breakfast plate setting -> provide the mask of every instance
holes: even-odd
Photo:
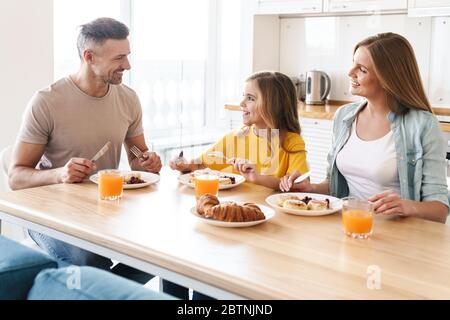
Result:
[[[133,171],[120,171],[124,176],[124,180],[123,189],[135,189],[145,187],[158,182],[160,180],[160,176],[149,172]],[[89,177],[89,180],[97,184],[98,184],[98,174],[94,174]]]
[[[305,216],[321,216],[335,213],[342,209],[342,200],[331,196],[321,194],[309,193],[284,193],[280,194],[275,194],[266,198],[266,203],[275,209],[289,214]]]
[[[245,178],[238,174],[229,173],[217,171],[209,169],[200,169],[202,170],[197,170],[193,172],[184,174],[178,177],[178,181],[182,184],[190,187],[195,188],[194,180],[196,176],[205,174],[216,175],[219,177],[219,190],[221,190],[233,188],[245,182]]]

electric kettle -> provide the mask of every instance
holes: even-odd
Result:
[[[307,72],[306,77],[306,91],[305,104],[325,104],[326,99],[330,91],[331,87],[331,80],[329,75],[322,71],[315,70]]]

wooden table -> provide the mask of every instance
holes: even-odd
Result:
[[[342,232],[340,214],[321,217],[302,217],[279,213],[270,221],[257,226],[246,228],[222,228],[205,224],[188,212],[195,203],[193,189],[178,184],[176,172],[164,168],[158,185],[136,190],[125,190],[123,199],[118,203],[97,200],[97,186],[89,182],[81,184],[60,184],[0,194],[0,218],[41,232],[89,250],[118,260],[138,268],[219,298],[288,299],[450,299],[450,228],[445,225],[417,219],[389,220],[376,219],[374,236],[368,240],[357,240],[346,237]],[[233,189],[219,192],[221,200],[251,201],[261,204],[272,191],[263,187],[246,183]]]

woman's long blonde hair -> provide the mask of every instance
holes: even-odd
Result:
[[[410,108],[419,109],[433,113],[423,86],[418,66],[413,49],[407,39],[400,35],[393,33],[381,33],[374,36],[369,37],[359,42],[354,49],[354,54],[359,47],[365,47],[370,53],[374,66],[374,71],[381,85],[385,91],[387,103],[391,110],[398,114],[404,114],[408,112]]]
[[[262,118],[268,127],[268,129],[278,129],[280,134],[280,143],[282,148],[288,152],[284,147],[284,141],[287,133],[290,132],[300,134],[301,130],[299,122],[297,106],[298,101],[295,87],[291,79],[283,73],[270,71],[263,71],[252,74],[245,82],[254,81],[259,90],[261,97],[256,107]]]

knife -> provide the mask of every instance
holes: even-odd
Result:
[[[92,161],[96,161],[101,157],[107,152],[111,145],[111,143],[109,140],[93,157],[91,160]]]
[[[293,182],[293,184],[296,184],[301,182],[310,176],[311,171],[307,171],[307,172],[296,178]]]

